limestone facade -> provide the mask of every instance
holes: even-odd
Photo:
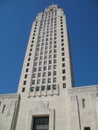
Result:
[[[17,118],[19,107],[19,100],[20,102],[19,94],[10,94],[6,95],[0,95],[0,130],[14,130],[16,126]]]

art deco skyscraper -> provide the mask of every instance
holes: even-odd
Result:
[[[32,97],[39,96],[58,95],[67,88],[71,88],[72,87],[72,83],[71,66],[70,59],[69,44],[67,28],[66,24],[66,20],[64,12],[62,9],[57,7],[57,5],[53,5],[46,8],[44,12],[37,15],[32,27],[30,36],[27,49],[22,71],[18,92],[20,93],[29,96],[34,96]]]
[[[44,12],[42,12],[37,15],[32,27],[31,32],[25,57],[22,71],[19,85],[18,90],[18,92],[21,96],[21,102],[18,120],[17,125],[17,130],[19,130],[23,129],[27,126],[26,123],[23,126],[22,123],[23,122],[27,122],[27,118],[24,116],[29,115],[26,113],[33,113],[30,115],[35,115],[34,119],[34,123],[32,127],[32,130],[44,130],[54,130],[54,126],[58,130],[64,129],[68,127],[67,122],[67,117],[66,119],[67,114],[66,109],[67,111],[66,102],[67,97],[66,90],[72,88],[73,85],[72,80],[71,63],[69,45],[68,33],[67,31],[66,18],[63,9],[60,8],[56,5],[52,5],[48,7],[47,7]],[[50,123],[48,124],[46,129],[36,128],[38,124],[36,124],[36,120],[40,120],[41,117],[43,121],[44,119],[47,114],[46,120],[49,120]],[[58,125],[59,124],[59,128],[57,124],[56,126],[55,126],[54,122],[55,120]],[[32,120],[32,116],[30,116],[29,118],[30,122]],[[62,126],[61,127],[60,122],[64,122]],[[57,117],[54,117],[55,111]],[[39,119],[35,119],[36,115]],[[30,129],[30,125],[29,123],[28,129]],[[34,109],[38,110],[35,113]],[[24,107],[26,110],[23,112]],[[60,121],[58,119],[62,118]],[[51,108],[47,107],[51,106]],[[45,126],[40,126],[43,127]]]

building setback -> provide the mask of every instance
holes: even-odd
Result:
[[[0,130],[98,130],[98,86],[84,86],[75,88],[73,82],[72,68],[71,61],[69,37],[66,22],[66,18],[63,10],[56,5],[52,5],[47,7],[44,12],[39,13],[36,17],[35,21],[33,23],[29,40],[25,56],[21,75],[18,90],[19,91],[15,94],[0,95]]]

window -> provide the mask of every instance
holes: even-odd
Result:
[[[49,53],[52,53],[52,50],[49,50]]]
[[[39,91],[39,87],[36,87],[36,91]]]
[[[55,58],[54,63],[57,63],[57,60]]]
[[[62,61],[65,61],[65,58],[62,58]]]
[[[35,60],[38,60],[38,57],[36,57]]]
[[[66,80],[66,76],[63,76],[63,81]]]
[[[30,61],[30,58],[28,58],[28,61]]]
[[[36,63],[35,61],[34,66],[37,66],[37,62]]]
[[[49,55],[49,58],[52,58],[52,55]]]
[[[43,77],[46,77],[46,72],[43,72]]]
[[[27,63],[27,66],[29,66],[29,63]]]
[[[54,37],[55,36],[58,34],[54,33]]]
[[[63,51],[62,56],[64,56],[65,55]]]
[[[49,78],[48,81],[48,83],[51,83],[51,78]]]
[[[58,55],[54,54],[54,58],[58,57],[56,56]]]
[[[42,65],[42,61],[41,62],[40,60],[39,65]]]
[[[53,78],[53,82],[56,82],[56,78],[57,77]]]
[[[54,51],[55,54],[57,52],[55,48]]]
[[[64,46],[64,43],[60,44],[63,46]]]
[[[27,73],[29,69],[27,67],[26,71]]]
[[[2,113],[4,113],[6,105],[4,105],[2,109]]]
[[[23,85],[26,85],[26,81],[25,82],[24,80]]]
[[[33,79],[32,84],[35,84],[35,80],[34,81]]]
[[[22,91],[23,92],[25,92],[25,88],[23,86]]]
[[[82,107],[85,108],[86,107],[85,100],[86,99],[82,99]]]
[[[56,40],[56,37],[54,37],[54,40]]]
[[[44,66],[43,70],[46,70],[47,68],[47,66]]]
[[[56,75],[56,71],[55,72],[54,70],[53,75]]]
[[[38,79],[37,82],[37,84],[40,84],[40,79]]]
[[[35,91],[34,90],[34,87],[31,87],[31,92]]]
[[[41,55],[44,53],[41,51],[40,54]]]
[[[32,49],[29,50],[32,51]]]
[[[38,77],[41,77],[41,73],[38,73]]]
[[[63,88],[66,88],[66,83],[63,83]]]
[[[32,74],[34,75],[31,77],[35,78],[36,76],[36,74]]]
[[[66,69],[62,70],[62,73],[65,74],[65,70]]]
[[[56,41],[54,41],[54,44],[56,44]]]
[[[46,38],[46,41],[48,41],[48,38]]]
[[[48,66],[48,69],[51,70],[51,66]]]
[[[39,51],[39,47],[35,50]]]
[[[35,69],[32,71],[36,72],[37,70],[37,68],[33,68]]]
[[[49,64],[53,63],[52,62],[52,60],[49,60]]]
[[[45,86],[42,86],[41,89],[42,91],[45,90]]]
[[[44,61],[44,65],[48,64],[47,63],[47,61]]]
[[[58,67],[55,65],[54,64],[53,69],[56,69]]]
[[[47,87],[47,90],[51,90],[51,86],[49,84]]]
[[[31,126],[33,126],[32,130],[49,130],[49,117],[47,116],[43,117],[34,117],[33,121],[33,125]]]
[[[43,68],[39,67],[39,71],[41,71],[41,69]]]
[[[49,53],[47,52],[49,51],[45,51],[45,54]]]
[[[65,41],[63,40],[65,39],[61,39],[61,42]]]
[[[40,56],[40,60],[42,60],[42,58],[44,57]]]
[[[51,76],[51,72],[48,72],[48,76]]]
[[[46,81],[46,79],[43,79],[42,83],[45,83]]]
[[[84,127],[84,130],[90,130],[90,127]]]
[[[53,90],[57,89],[56,88],[56,85],[53,85]]]
[[[27,78],[27,74],[26,73],[24,78]]]
[[[29,53],[29,56],[31,56],[31,53]]]
[[[63,28],[60,29],[63,30]]]
[[[64,51],[64,48],[62,48],[62,51]]]
[[[65,63],[62,63],[62,67],[65,67]]]
[[[44,44],[45,43],[42,43],[42,47]]]
[[[52,38],[49,39],[52,41]]]

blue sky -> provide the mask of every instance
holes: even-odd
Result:
[[[70,35],[71,41],[72,57],[73,67],[75,86],[91,85],[95,85],[98,84],[98,0],[45,0],[0,0],[0,93],[15,93],[17,90],[19,80],[25,53],[33,20],[38,12],[44,11],[44,8],[52,4],[52,3],[57,4],[62,8],[63,8],[66,14],[67,18],[67,22],[68,28]]]

